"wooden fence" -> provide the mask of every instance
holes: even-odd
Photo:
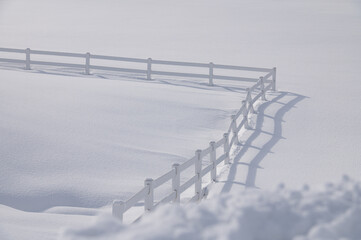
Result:
[[[190,201],[196,201],[202,199],[207,193],[207,187],[202,187],[202,179],[206,174],[210,174],[211,181],[215,181],[217,176],[217,166],[223,161],[225,165],[230,163],[229,158],[230,151],[233,145],[239,144],[238,135],[242,127],[249,128],[248,122],[249,114],[256,113],[253,106],[258,99],[266,100],[265,96],[266,92],[272,89],[275,85],[276,73],[276,69],[274,69],[262,77],[260,77],[256,84],[247,89],[247,94],[246,99],[242,101],[242,105],[236,114],[231,116],[232,121],[227,132],[223,134],[223,137],[217,141],[211,141],[208,148],[201,150],[196,150],[195,154],[192,158],[181,164],[173,164],[172,170],[155,179],[147,178],[144,183],[144,187],[127,201],[114,200],[112,211],[114,216],[122,221],[124,213],[139,202],[144,200],[144,211],[147,212],[151,211],[160,204],[171,202],[180,203],[180,198],[182,193],[194,185],[194,195]],[[172,190],[162,199],[155,203],[154,198],[154,190],[167,182],[172,181]],[[180,186],[180,177],[181,173],[190,167],[194,167],[194,175]],[[210,164],[202,167],[202,161],[205,157],[209,157]],[[216,152],[217,148],[223,150],[223,153],[217,156]],[[251,96],[256,89],[260,90],[255,96]],[[272,77],[271,81],[267,80]]]
[[[247,82],[257,82],[258,78],[249,78],[236,76],[218,75],[213,73],[218,69],[227,70],[249,71],[256,72],[261,72],[270,73],[275,69],[247,67],[237,66],[208,63],[181,62],[177,61],[152,60],[151,58],[145,59],[121,57],[98,55],[87,53],[80,53],[58,52],[26,49],[0,48],[0,52],[11,53],[21,53],[25,55],[21,59],[17,58],[0,58],[0,62],[23,64],[26,70],[30,70],[33,65],[47,66],[64,67],[82,69],[84,70],[84,74],[89,75],[92,70],[98,70],[122,72],[131,73],[144,74],[148,80],[151,80],[152,76],[156,75],[163,76],[170,76],[207,79],[210,86],[213,86],[215,80],[231,80]],[[208,74],[163,71],[156,71],[151,68],[156,65],[189,67],[194,68],[204,68],[208,69]],[[139,63],[144,63],[144,69],[112,67],[108,66],[93,65],[91,64],[92,60],[106,60],[118,62]],[[85,64],[74,63],[56,62],[31,60],[34,55],[42,55],[63,57],[82,58]],[[274,91],[275,87],[275,82],[274,80],[272,88]]]
[[[246,99],[242,102],[242,106],[236,114],[231,116],[232,121],[227,132],[223,134],[223,137],[217,141],[211,141],[208,148],[201,150],[196,150],[195,154],[192,158],[181,164],[173,164],[172,169],[168,172],[155,179],[146,178],[143,188],[126,201],[114,200],[112,208],[113,215],[122,221],[125,212],[136,205],[139,201],[144,201],[144,208],[145,212],[151,211],[160,204],[171,202],[180,202],[180,198],[182,193],[194,185],[194,195],[190,201],[196,201],[201,199],[207,194],[207,187],[202,187],[202,179],[205,175],[210,174],[211,181],[215,181],[217,176],[217,167],[220,163],[229,164],[229,156],[232,145],[239,144],[238,135],[241,129],[249,127],[248,122],[249,115],[255,112],[253,106],[258,99],[266,100],[265,95],[267,91],[276,89],[276,68],[269,69],[216,64],[212,63],[199,63],[168,61],[159,60],[118,57],[101,55],[59,52],[24,49],[0,48],[0,52],[15,53],[21,53],[25,54],[23,59],[4,58],[0,58],[0,62],[24,64],[25,69],[30,70],[32,65],[37,65],[74,68],[84,69],[84,73],[88,75],[94,70],[100,70],[144,74],[149,81],[153,75],[171,76],[208,79],[209,86],[213,86],[215,80],[232,80],[248,82],[256,82],[253,86],[247,89]],[[152,65],[167,65],[202,68],[208,68],[208,74],[189,73],[179,72],[157,71],[152,70]],[[122,62],[145,63],[145,69],[124,68],[94,65],[90,65],[92,59],[108,60]],[[84,64],[79,64],[59,62],[35,61],[30,58],[34,55],[45,55],[67,57],[80,58],[84,58]],[[267,73],[259,78],[249,78],[219,75],[214,74],[214,69],[219,69],[249,71]],[[154,190],[168,182],[169,180],[172,184],[172,189],[164,198],[157,202],[154,201]],[[194,167],[194,175],[184,183],[180,185],[181,173],[190,167]],[[205,157],[209,157],[210,165],[203,166],[202,161]],[[223,153],[217,156],[216,149],[221,149]],[[256,96],[252,96],[255,92]]]

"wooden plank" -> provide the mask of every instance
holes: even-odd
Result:
[[[209,78],[209,75],[205,74],[201,74],[187,73],[172,72],[160,71],[152,71],[152,74],[155,75],[173,76],[185,77],[202,78]]]
[[[211,164],[206,167],[202,169],[201,174],[202,178],[204,176],[212,170],[213,166],[213,164]]]
[[[225,152],[224,154],[219,157],[216,161],[216,165],[217,165],[222,162],[222,161],[226,159],[227,155]]]
[[[216,149],[224,144],[225,141],[223,137],[222,139],[218,140],[215,144],[215,147]]]
[[[148,191],[148,189],[147,187],[143,187],[139,192],[135,194],[129,199],[125,202],[125,205],[124,212],[131,208],[132,207],[136,204],[141,200],[144,200],[146,195]]]
[[[0,48],[0,51],[2,52],[6,52],[21,53],[25,53],[25,49],[21,49],[7,48]]]
[[[218,64],[214,64],[214,68],[222,69],[237,70],[251,71],[262,72],[268,72],[272,71],[272,69],[264,68],[247,67],[241,66],[224,65]]]
[[[211,147],[209,147],[207,148],[203,150],[202,150],[201,154],[201,158],[205,157],[205,156],[211,152]]]
[[[244,127],[245,122],[246,124],[247,119],[244,118],[244,120],[243,118],[237,129],[237,131],[238,133],[241,129],[243,125]]]
[[[26,61],[25,60],[13,59],[4,58],[0,58],[0,62],[16,63],[20,63],[25,64]]]
[[[119,61],[132,62],[143,63],[147,63],[148,60],[146,59],[131,58],[123,57],[110,56],[100,55],[95,55],[91,54],[91,59],[95,59],[108,60]]]
[[[160,177],[154,180],[153,183],[153,187],[156,188],[170,180],[175,176],[175,172],[173,168],[172,170],[166,173]]]
[[[227,76],[217,75],[213,75],[213,79],[224,80],[240,81],[247,82],[256,82],[259,80],[256,78],[247,78],[239,77]]]
[[[253,98],[251,102],[252,102],[253,105],[262,95],[262,92],[261,92],[259,93]]]
[[[189,188],[194,184],[195,184],[197,180],[198,180],[196,175],[194,176],[183,184],[184,185],[181,185],[179,189],[180,189],[180,193],[182,193]]]
[[[179,168],[181,172],[193,165],[195,164],[195,160],[196,158],[194,155],[194,157],[188,160],[180,165]]]
[[[31,60],[30,63],[32,65],[40,65],[53,66],[64,67],[79,68],[83,68],[86,66],[82,64],[77,64],[63,63],[51,62],[39,61],[35,61]]]
[[[271,72],[267,74],[263,77],[264,79],[265,80],[266,80],[273,75],[273,69]]]
[[[173,201],[173,200],[176,196],[176,194],[173,190],[173,192],[158,202],[155,206],[156,207],[162,204],[168,203],[172,201]]]
[[[70,57],[74,57],[85,58],[86,54],[75,53],[63,52],[46,51],[38,50],[30,50],[30,54],[40,55],[44,55],[59,56]]]
[[[198,67],[202,67],[209,68],[209,64],[200,63],[188,62],[169,61],[159,60],[152,60],[153,65],[154,64],[167,65],[181,66]]]
[[[94,65],[90,65],[90,69],[101,70],[115,71],[122,72],[129,72],[133,73],[146,74],[147,71],[146,70],[132,69],[124,68],[112,67],[100,66]]]

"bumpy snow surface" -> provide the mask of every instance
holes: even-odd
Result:
[[[68,229],[63,232],[63,239],[88,239],[91,235],[92,239],[145,239],[149,240],[170,239],[215,239],[224,240],[229,239],[252,240],[268,240],[272,239],[283,240],[327,240],[345,239],[352,240],[357,240],[361,238],[361,230],[360,226],[361,216],[361,182],[353,181],[346,176],[336,184],[329,183],[317,190],[312,190],[306,185],[300,190],[288,190],[281,184],[276,191],[267,191],[249,190],[240,192],[236,191],[205,201],[199,204],[190,204],[186,206],[170,205],[160,207],[152,214],[146,216],[140,222],[130,226],[125,226],[120,224],[110,216],[106,215],[99,216],[91,226],[78,230]]]

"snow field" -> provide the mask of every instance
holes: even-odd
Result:
[[[265,0],[185,1],[177,2],[164,0],[148,1],[93,1],[1,0],[0,7],[0,46],[76,52],[92,52],[107,55],[171,60],[220,63],[263,67],[278,66],[278,88],[282,97],[264,109],[264,122],[254,131],[247,132],[240,141],[248,144],[247,152],[241,151],[242,158],[233,180],[232,191],[238,186],[242,189],[247,180],[248,163],[258,160],[256,177],[248,181],[261,189],[273,189],[280,181],[291,187],[300,187],[306,182],[312,186],[329,181],[345,173],[359,180],[361,148],[357,147],[361,134],[361,115],[359,109],[361,87],[359,83],[361,58],[360,2],[356,0],[313,0],[271,1]],[[174,161],[181,161],[194,154],[194,148],[206,147],[211,139],[209,128],[210,123],[216,139],[224,132],[223,122],[239,105],[239,93],[223,92],[227,103],[234,102],[233,106],[209,106],[215,90],[208,90],[202,101],[188,95],[188,91],[197,92],[207,87],[188,88],[182,83],[180,88],[170,90],[179,84],[159,84],[165,91],[144,87],[138,100],[122,99],[140,90],[131,81],[142,84],[134,78],[130,81],[99,81],[92,78],[74,77],[73,72],[55,72],[63,76],[7,71],[7,66],[0,66],[0,135],[1,139],[0,198],[0,235],[2,239],[55,239],[60,228],[70,225],[82,228],[93,216],[82,216],[81,221],[77,218],[79,214],[95,215],[103,210],[98,208],[116,198],[127,198],[142,185],[144,178],[158,176],[167,170]],[[175,123],[172,134],[167,132],[172,126],[164,126],[157,121],[167,116],[167,109],[158,108],[159,116],[147,122],[152,102],[162,103],[171,99],[167,106],[178,111],[177,119],[185,112],[191,114]],[[325,234],[352,239],[354,220],[343,226],[347,233],[338,235],[326,229],[323,239],[333,239]],[[121,125],[136,133],[128,144],[129,139],[118,139],[122,134],[131,136],[128,131],[117,129]],[[187,129],[199,137],[197,141],[178,132],[178,128]],[[132,110],[129,120],[121,120],[120,109]],[[119,159],[124,156],[129,162],[130,169],[119,168]],[[71,238],[84,236],[75,229],[65,235]],[[130,119],[148,127],[138,132]],[[103,231],[110,230],[105,222],[102,229],[94,234],[107,235]],[[199,115],[212,116],[209,123]],[[185,232],[192,232],[192,226],[185,225]],[[280,108],[282,115],[272,121]],[[118,76],[105,76],[110,79],[119,80]],[[159,150],[162,145],[173,151]],[[91,236],[91,231],[84,227],[84,232]],[[118,232],[119,224],[115,223],[114,232]],[[80,211],[78,206],[91,207]],[[150,156],[155,162],[144,161]],[[346,207],[339,215],[347,214]],[[276,134],[280,125],[282,134]],[[214,132],[215,122],[220,125]],[[283,108],[283,104],[289,104],[290,108]],[[119,170],[127,173],[121,177]],[[118,178],[128,178],[125,183]],[[29,213],[17,209],[38,212]],[[145,166],[140,172],[138,166]],[[75,214],[65,216],[59,213]]]
[[[1,108],[2,117],[0,121],[3,143],[0,148],[4,160],[1,170],[1,196],[2,204],[29,211],[42,211],[48,208],[58,206],[87,207],[100,207],[110,203],[115,199],[129,198],[135,191],[141,188],[146,177],[156,178],[169,170],[174,162],[182,163],[193,156],[197,147],[207,147],[210,140],[221,138],[228,128],[230,121],[230,115],[236,111],[241,103],[242,90],[230,92],[219,87],[195,86],[174,86],[165,84],[101,79],[95,78],[70,78],[63,76],[50,76],[45,74],[18,72],[1,70],[2,75],[7,77],[2,81]]]

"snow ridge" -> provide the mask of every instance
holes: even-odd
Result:
[[[327,183],[319,189],[310,190],[310,186],[306,185],[300,190],[286,189],[282,183],[275,191],[259,191],[255,189],[248,189],[244,191],[236,191],[224,194],[198,204],[190,204],[186,206],[178,205],[166,205],[158,209],[152,214],[145,216],[142,221],[129,226],[123,225],[109,215],[103,215],[98,217],[95,223],[88,227],[79,230],[67,229],[63,231],[62,238],[67,240],[76,239],[86,239],[91,236],[95,239],[142,239],[146,240],[165,239],[235,239],[250,240],[254,239],[263,240],[273,239],[286,240],[329,240],[344,239],[353,240],[360,239],[361,231],[358,224],[361,220],[361,182],[350,179],[347,175],[337,183]]]

